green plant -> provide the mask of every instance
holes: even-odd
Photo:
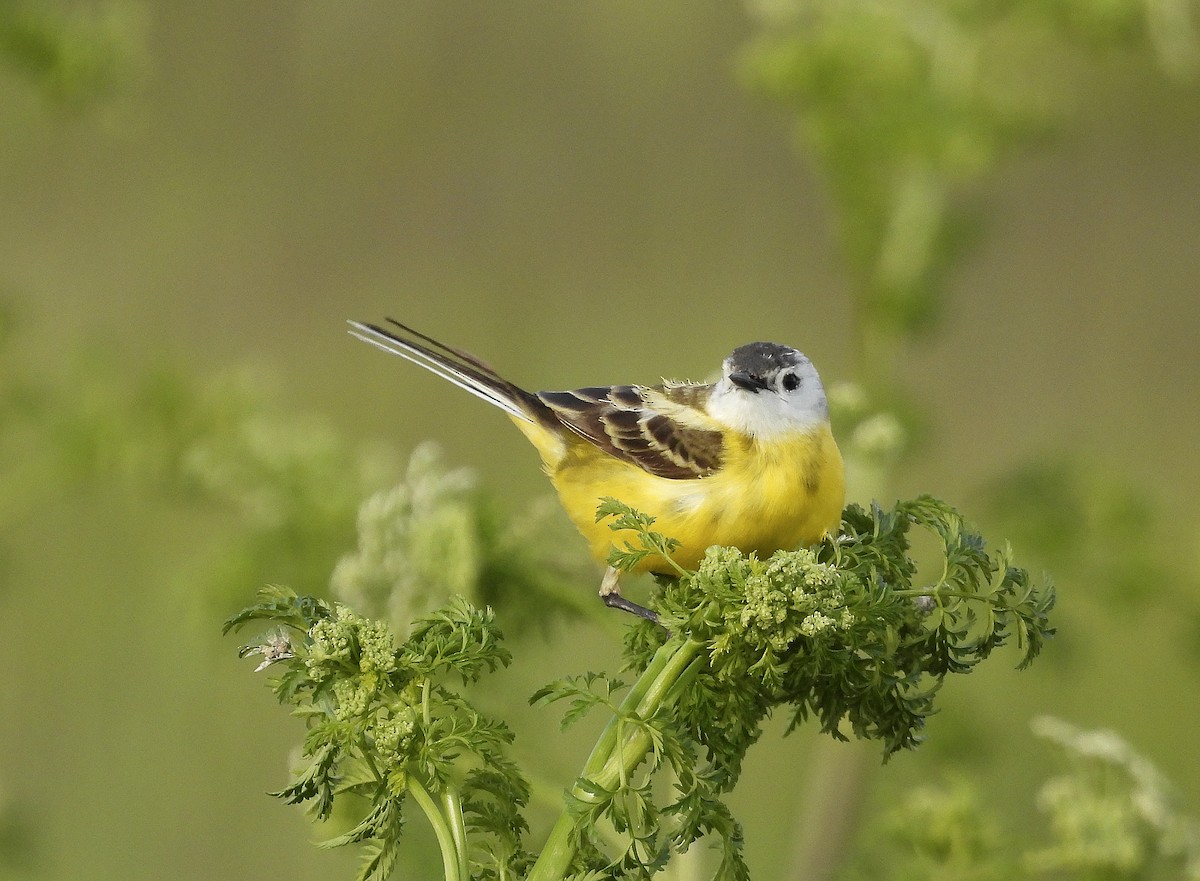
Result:
[[[534,694],[535,704],[566,703],[564,728],[595,708],[610,715],[577,780],[566,788],[566,805],[538,854],[527,849],[523,813],[529,788],[504,751],[512,736],[503,724],[480,713],[460,688],[510,662],[492,614],[460,599],[416,621],[401,643],[386,624],[362,617],[345,606],[271,587],[225,625],[229,630],[260,619],[276,626],[242,651],[261,657],[277,697],[307,722],[304,758],[291,784],[276,794],[327,819],[337,797],[351,793],[365,800],[365,814],[354,828],[327,841],[325,846],[364,845],[363,879],[384,879],[396,862],[406,802],[415,803],[437,833],[446,879],[491,878],[650,877],[701,838],[715,839],[721,855],[715,878],[746,879],[741,827],[721,798],[737,784],[746,751],[759,739],[766,717],[785,712],[794,728],[811,719],[832,737],[874,739],[886,756],[917,744],[944,677],[967,672],[1009,639],[1017,642],[1020,667],[1035,659],[1049,634],[1054,592],[1011,564],[1007,548],[992,553],[952,508],[925,495],[887,510],[849,506],[839,534],[816,547],[756,558],[728,548],[712,548],[697,570],[666,581],[654,604],[662,626],[643,621],[628,628],[624,653],[632,684],[596,672],[562,678]],[[616,529],[635,529],[640,542],[614,551],[610,563],[628,569],[645,553],[669,553],[673,540],[653,531],[653,520],[611,499],[598,510]],[[930,532],[942,550],[933,578],[923,577],[909,551],[913,528]],[[671,780],[671,794],[664,797],[662,779]]]

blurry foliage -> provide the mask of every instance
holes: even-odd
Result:
[[[79,108],[93,101],[116,93],[131,76],[140,40],[135,36],[138,26],[138,7],[124,2],[109,2],[101,7],[86,10],[77,5],[69,9],[39,0],[0,0],[0,63],[22,74],[39,87],[51,101],[61,106]]]
[[[1172,77],[1192,75],[1199,61],[1191,0],[910,0],[750,0],[761,30],[742,55],[743,76],[751,88],[784,106],[793,116],[798,144],[825,182],[853,286],[859,379],[872,393],[892,383],[900,345],[935,317],[947,272],[960,252],[969,228],[959,196],[993,169],[1012,147],[1042,137],[1055,125],[1070,85],[1102,51],[1149,49]]]
[[[110,358],[91,353],[68,361],[57,377],[6,369],[0,377],[0,450],[10,451],[0,464],[0,526],[28,516],[55,499],[93,485],[113,484],[184,502],[199,510],[236,515],[215,543],[220,550],[204,565],[205,593],[222,606],[245,584],[286,577],[312,591],[323,591],[332,566],[353,539],[353,517],[362,495],[384,484],[394,469],[388,453],[368,447],[353,448],[321,424],[280,413],[266,398],[263,379],[246,373],[201,379],[180,368],[160,367],[135,376],[117,368]]]
[[[921,414],[907,401],[886,389],[868,389],[862,384],[855,382],[840,382],[830,385],[828,396],[831,424],[845,463],[850,497],[864,490],[872,496],[880,497],[892,471],[910,450],[919,443],[923,430]]]
[[[405,632],[410,621],[443,605],[450,596],[459,595],[473,603],[501,608],[510,631],[528,624],[546,625],[562,612],[600,610],[600,604],[578,588],[594,577],[594,572],[578,552],[577,537],[565,529],[555,507],[535,504],[524,516],[510,520],[477,486],[474,474],[466,469],[446,469],[436,446],[428,442],[413,451],[403,480],[363,501],[358,514],[358,548],[338,561],[331,580],[334,596],[373,617],[386,617],[400,634]]]
[[[1058,746],[1066,767],[1064,772],[1046,782],[1037,795],[1038,807],[1047,818],[1053,841],[1047,846],[1026,851],[1025,863],[1033,876],[1121,879],[1171,878],[1200,879],[1200,821],[1182,811],[1177,794],[1149,761],[1132,750],[1119,736],[1109,731],[1082,731],[1054,718],[1035,719],[1034,732]]]
[[[1062,769],[1042,785],[1036,798],[1037,808],[1046,818],[1045,841],[1030,841],[1002,832],[1002,822],[985,796],[963,778],[943,787],[925,786],[912,792],[874,827],[848,867],[839,876],[840,881],[856,881],[884,877],[898,881],[1013,881],[1051,878],[1066,881],[1193,881],[1200,878],[1200,822],[1182,808],[1177,795],[1153,765],[1112,732],[1080,730],[1058,719],[1045,717],[1034,720],[1034,732],[1056,746]]]
[[[187,430],[167,447],[179,455],[170,461],[185,489],[236,514],[237,531],[224,550],[224,563],[214,574],[216,581],[230,587],[265,571],[268,578],[285,579],[291,571],[307,589],[323,593],[333,561],[352,541],[353,516],[363,495],[394,474],[394,455],[379,448],[354,448],[325,425],[256,408],[246,396],[241,412],[218,412],[214,421],[191,426],[187,405],[199,403],[198,415],[207,415],[203,400],[173,400],[172,414],[183,418]]]
[[[7,869],[19,870],[28,867],[34,863],[36,835],[31,823],[29,814],[19,806],[17,800],[9,797],[9,793],[5,791],[2,778],[0,781],[0,876]]]
[[[1003,531],[1025,554],[1056,573],[1059,579],[1079,586],[1083,596],[1096,607],[1123,618],[1156,609],[1170,609],[1170,621],[1183,624],[1181,658],[1200,666],[1200,582],[1193,558],[1179,552],[1180,523],[1155,504],[1151,494],[1127,476],[1079,456],[1056,455],[1031,460],[988,482],[980,491],[980,506],[990,527]],[[1196,535],[1194,523],[1185,530]]]
[[[68,361],[58,376],[24,372],[0,350],[0,527],[28,517],[60,497],[102,485],[119,486],[167,500],[216,519],[218,525],[199,576],[207,602],[224,608],[250,584],[278,581],[302,586],[307,593],[326,594],[331,587],[372,613],[405,622],[460,593],[482,604],[497,603],[518,622],[549,623],[564,611],[590,608],[576,587],[588,571],[567,534],[548,516],[553,508],[535,506],[523,518],[504,517],[500,504],[475,487],[472,474],[442,469],[436,447],[415,450],[401,481],[395,451],[381,445],[352,445],[319,421],[282,412],[271,400],[264,377],[245,372],[201,379],[181,368],[161,366],[136,376],[94,353]],[[10,313],[0,309],[0,347],[12,323]],[[354,552],[356,513],[359,547]]]
[[[989,814],[980,793],[964,778],[959,778],[944,787],[922,786],[908,793],[902,803],[890,809],[864,832],[864,840],[850,858],[848,866],[838,875],[839,881],[855,881],[884,878],[894,881],[1015,881],[1019,876],[1016,860],[1008,856],[1012,843],[1002,837],[999,821]]]
[[[1119,474],[1077,457],[1060,455],[1055,457],[1042,457],[1019,466],[985,486],[982,493],[988,518],[1021,548],[1058,573],[1067,573],[1109,607],[1125,611],[1145,606],[1153,595],[1165,600],[1165,593],[1178,592],[1177,599],[1194,593],[1195,580],[1168,550],[1176,539],[1163,531],[1157,512],[1146,492]]]
[[[0,355],[2,355],[9,342],[15,328],[15,317],[12,309],[8,303],[0,298]]]

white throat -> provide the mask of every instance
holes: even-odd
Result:
[[[707,405],[707,414],[727,428],[761,439],[770,439],[798,433],[811,434],[828,422],[828,407],[826,397],[816,373],[810,369],[801,388],[791,393],[782,393],[769,389],[753,392],[737,386],[725,376],[715,384]]]

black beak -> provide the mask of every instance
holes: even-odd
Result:
[[[741,372],[729,373],[729,380],[739,387],[746,390],[757,394],[760,390],[764,390],[768,388],[767,383],[761,378],[748,373]]]

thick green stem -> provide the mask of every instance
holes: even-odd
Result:
[[[430,793],[421,782],[414,777],[409,777],[409,792],[422,809],[434,830],[441,852],[443,862],[445,881],[468,881],[470,874],[464,874],[462,866],[466,858],[465,853],[461,854],[456,847],[455,836],[446,817],[442,813]]]
[[[577,850],[577,845],[573,838],[576,820],[569,812],[565,811],[558,818],[544,847],[526,881],[561,881]]]
[[[675,636],[660,648],[628,693],[597,741],[580,776],[605,789],[610,789],[643,760],[650,745],[650,737],[641,726],[622,726],[621,718],[632,715],[645,720],[656,711],[693,662],[702,647],[701,643]],[[560,881],[574,857],[578,845],[575,833],[578,816],[569,809],[563,809],[541,853],[526,881]],[[596,797],[576,784],[570,791],[569,797],[578,801],[593,801]],[[617,737],[623,728],[632,732],[622,738]]]
[[[460,794],[456,786],[448,784],[442,796],[442,805],[451,830],[458,858],[458,866],[460,877],[465,880],[470,878],[469,855],[466,830]]]

